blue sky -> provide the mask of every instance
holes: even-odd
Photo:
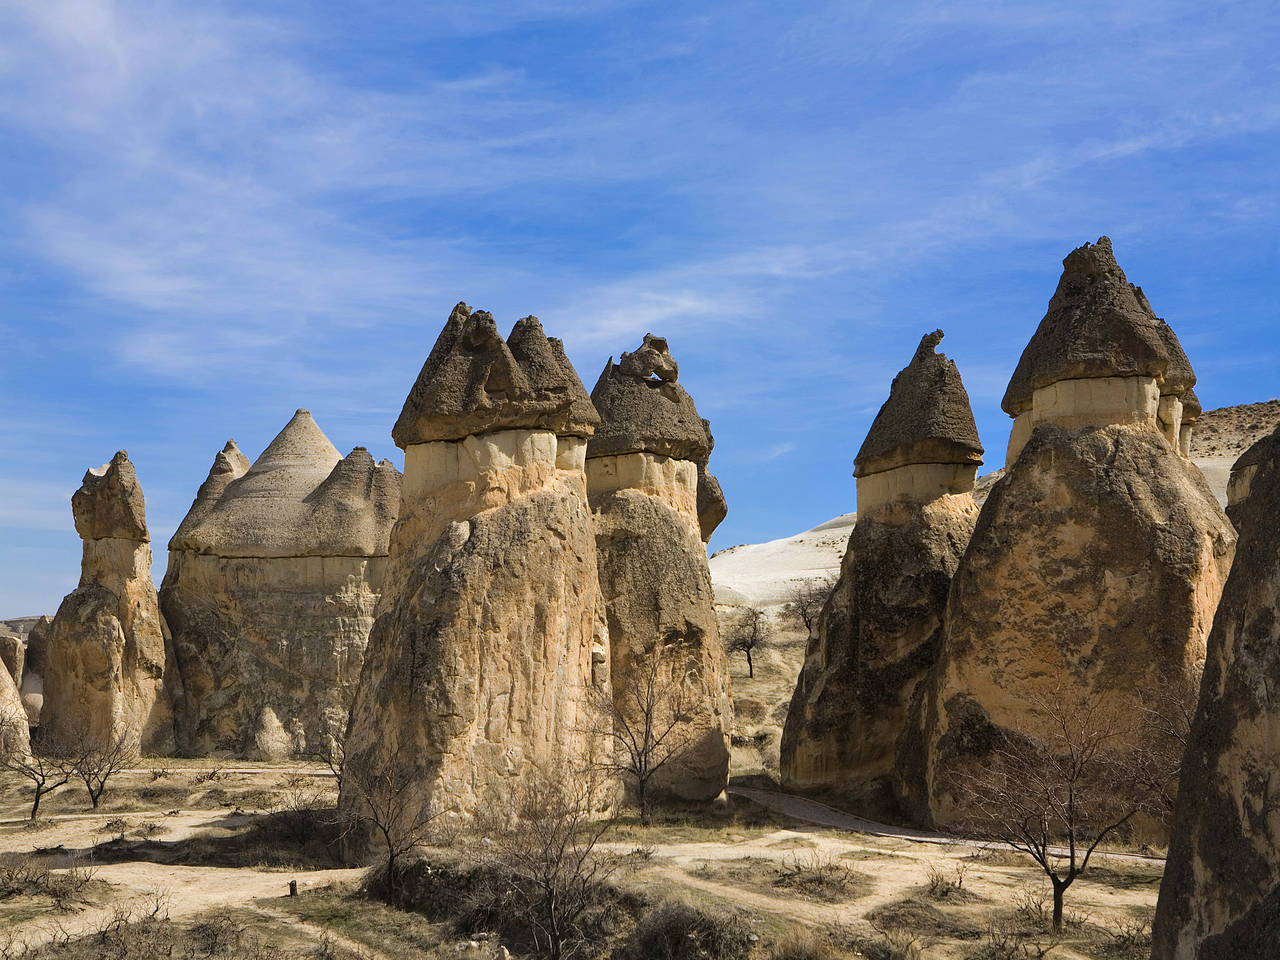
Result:
[[[344,453],[358,443],[402,463],[389,429],[437,332],[457,299],[493,311],[504,329],[531,312],[563,340],[589,389],[608,356],[633,347],[647,330],[669,337],[687,386],[718,436],[714,464],[731,506],[712,548],[788,535],[853,508],[852,458],[896,373],[924,333],[940,326],[967,383],[992,469],[1001,465],[1009,425],[998,400],[1072,247],[1109,233],[1123,267],[1183,338],[1206,408],[1280,395],[1277,288],[1280,253],[1280,17],[1271,3],[730,3],[528,2],[177,3],[0,0],[0,542],[0,617],[52,611],[78,578],[79,548],[68,501],[85,469],[127,447],[140,473],[162,572],[164,546],[224,441],[233,435],[251,457],[304,405]]]

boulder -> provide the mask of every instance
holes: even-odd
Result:
[[[1197,467],[1181,456],[1159,416],[1160,397],[1187,390],[1193,374],[1171,355],[1175,337],[1155,318],[1140,291],[1127,283],[1104,239],[1068,255],[1057,291],[1011,382],[1004,408],[1014,416],[1013,459],[989,494],[951,585],[942,651],[927,694],[924,717],[929,808],[918,819],[946,823],[959,813],[953,779],[982,764],[989,746],[1004,734],[1045,738],[1047,719],[1032,707],[1038,699],[1052,697],[1083,702],[1105,695],[1114,708],[1117,733],[1139,737],[1149,718],[1150,690],[1194,688],[1202,666],[1206,639],[1234,551],[1236,534]]]
[[[188,756],[227,755],[252,759],[278,759],[327,752],[344,728],[385,571],[388,540],[399,500],[400,474],[388,460],[376,463],[364,447],[356,447],[343,458],[306,410],[299,410],[252,465],[232,440],[219,452],[188,513],[171,540],[168,569],[159,596],[171,632],[174,664],[168,688],[175,708],[178,750]]]
[[[83,540],[81,579],[78,588],[65,598],[48,629],[47,645],[37,661],[42,663],[43,697],[40,719],[43,740],[73,743],[88,739],[108,743],[123,737],[133,748],[159,755],[173,750],[174,735],[170,703],[163,686],[166,670],[166,629],[151,576],[152,553],[146,525],[144,499],[134,467],[123,450],[108,464],[86,473],[81,488],[71,497],[75,525]]]
[[[1184,758],[1167,859],[1153,927],[1153,960],[1268,960],[1275,957],[1280,938],[1280,703],[1275,694],[1280,680],[1280,524],[1280,429],[1251,447],[1245,456],[1251,469],[1249,494],[1232,505],[1230,512],[1240,534],[1235,560],[1214,619],[1199,699]]]
[[[720,638],[704,541],[724,515],[723,494],[706,469],[712,443],[708,423],[699,416],[692,399],[676,381],[678,367],[664,339],[647,334],[639,350],[608,362],[591,395],[602,423],[587,445],[586,473],[596,541],[600,588],[607,616],[615,710],[624,716],[641,708],[635,692],[646,680],[656,646],[672,649],[661,669],[679,669],[698,678],[699,700],[693,718],[676,733],[689,747],[652,782],[654,790],[701,801],[718,796],[727,785],[732,714],[726,657]]]
[[[392,783],[406,800],[411,820],[422,812],[463,823],[536,768],[584,760],[593,752],[588,701],[595,691],[608,689],[607,643],[598,598],[595,546],[583,472],[584,446],[598,419],[560,344],[546,338],[536,318],[524,318],[504,343],[490,314],[456,306],[406,400],[393,437],[405,448],[405,475],[399,517],[392,533],[384,598],[379,608],[350,714],[340,806],[350,814],[364,813],[375,785]]]
[[[788,710],[781,743],[781,774],[788,789],[825,793],[870,816],[899,820],[917,818],[922,801],[927,807],[920,729],[923,682],[938,659],[948,589],[979,513],[971,492],[983,452],[965,388],[953,361],[934,351],[943,334],[939,330],[924,337],[911,362],[897,377],[855,460],[858,512],[835,588],[823,608]]]

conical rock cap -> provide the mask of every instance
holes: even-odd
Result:
[[[894,378],[889,396],[877,415],[855,459],[855,478],[909,464],[930,463],[981,464],[983,452],[968,396],[955,363],[934,350],[944,335],[940,329],[923,337],[911,362]]]
[[[1164,329],[1141,291],[1129,283],[1114,257],[1110,239],[1104,236],[1095,244],[1084,244],[1064,258],[1062,275],[1044,318],[1022,354],[1002,402],[1002,408],[1013,417],[1030,409],[1033,391],[1065,379],[1149,376],[1162,383],[1161,393],[1181,393],[1195,382],[1184,353],[1178,362],[1171,354],[1170,344],[1177,341],[1171,329]],[[1165,378],[1170,377],[1169,388],[1163,386]]]

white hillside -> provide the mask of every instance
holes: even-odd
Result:
[[[854,524],[855,513],[847,513],[794,536],[763,543],[734,546],[717,552],[709,561],[717,604],[766,606],[785,602],[788,589],[793,583],[811,579],[837,576],[845,548]]]

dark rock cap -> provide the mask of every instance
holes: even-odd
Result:
[[[1171,356],[1169,341],[1177,342],[1171,330],[1166,333],[1139,289],[1130,284],[1115,260],[1110,239],[1104,236],[1071,252],[1063,261],[1063,273],[1043,319],[1021,356],[1001,405],[1012,417],[1029,410],[1035,390],[1062,380],[1110,377],[1151,376],[1162,382],[1169,375],[1171,382],[1161,393],[1178,393],[1195,383],[1189,362],[1184,367]]]
[[[513,428],[554,430],[561,435],[589,436],[597,422],[583,386],[565,357],[550,344],[535,316],[519,321],[505,344],[491,314],[458,303],[451,314],[407,398],[392,435],[398,447],[440,440],[459,440],[472,435]]]
[[[675,380],[679,369],[664,340],[647,333],[641,347],[633,353],[623,353],[617,365],[610,357],[590,397],[601,417],[601,424],[588,444],[587,457],[595,457],[641,452],[705,463],[711,453],[708,433],[691,397]]]
[[[119,450],[108,464],[96,469],[90,468],[83,477],[81,488],[71,497],[75,529],[82,539],[120,538],[142,542],[150,541],[146,525],[144,497],[133,466],[125,450]]]
[[[376,465],[366,449],[358,446],[344,459],[308,413],[301,408],[247,471],[244,457],[232,440],[218,456],[190,511],[170,542],[170,548],[224,557],[378,556],[387,554],[390,530],[399,508],[400,474],[387,460]]]
[[[948,463],[981,465],[983,453],[968,396],[956,365],[943,354],[936,353],[935,348],[945,335],[940,329],[923,337],[911,362],[894,378],[889,397],[879,411],[855,460],[855,478],[914,463]]]
[[[727,503],[717,478],[709,472],[708,465],[709,456],[715,445],[715,440],[711,431],[709,419],[703,418],[702,423],[707,436],[708,448],[708,460],[699,461],[696,503],[701,538],[704,543],[708,542],[715,530],[727,515]]]
[[[1201,403],[1193,388],[1188,388],[1187,392],[1182,396],[1183,410],[1183,423],[1195,422],[1203,412]]]

